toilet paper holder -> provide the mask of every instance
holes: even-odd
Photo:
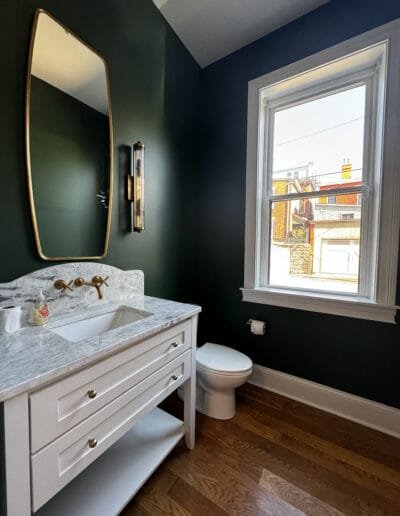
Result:
[[[250,325],[250,330],[252,334],[259,335],[264,335],[266,331],[266,323],[263,321],[253,319],[249,319],[246,324]]]

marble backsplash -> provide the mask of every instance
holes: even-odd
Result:
[[[50,308],[50,317],[68,314],[83,309],[110,302],[117,302],[144,294],[144,274],[141,270],[126,271],[104,264],[92,262],[72,262],[49,267],[28,274],[8,283],[0,283],[0,306],[15,305],[20,305],[22,309],[21,327],[28,326],[31,312],[42,289]],[[99,301],[96,289],[88,286],[76,287],[72,284],[73,291],[66,290],[62,292],[54,288],[54,282],[58,279],[62,279],[67,283],[75,278],[82,277],[89,283],[94,275],[99,275],[104,278],[108,276],[107,282],[109,286],[102,286],[103,299]]]

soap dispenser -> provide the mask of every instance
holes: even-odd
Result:
[[[45,324],[48,322],[49,314],[49,308],[42,290],[41,290],[38,298],[34,308],[33,307],[32,319],[34,324],[40,326]]]

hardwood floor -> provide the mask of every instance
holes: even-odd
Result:
[[[170,455],[138,493],[122,514],[126,516],[190,515],[203,516],[238,515],[243,516],[268,515],[287,516],[304,514],[311,515],[400,515],[400,440],[259,388],[247,384],[237,391],[237,414],[231,421],[219,421],[197,414],[197,437],[195,449],[189,452],[182,442]],[[182,403],[174,396],[164,404],[165,409],[181,418]]]

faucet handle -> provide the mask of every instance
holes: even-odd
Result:
[[[66,289],[67,290],[73,291],[73,290],[70,286],[73,282],[73,280],[69,281],[68,284],[63,280],[61,279],[54,281],[54,286],[57,290],[61,290],[62,293],[64,293]]]
[[[102,277],[97,275],[92,278],[92,283],[95,285],[100,286],[104,284],[104,285],[108,286],[108,285],[107,281],[109,277],[102,278]]]

